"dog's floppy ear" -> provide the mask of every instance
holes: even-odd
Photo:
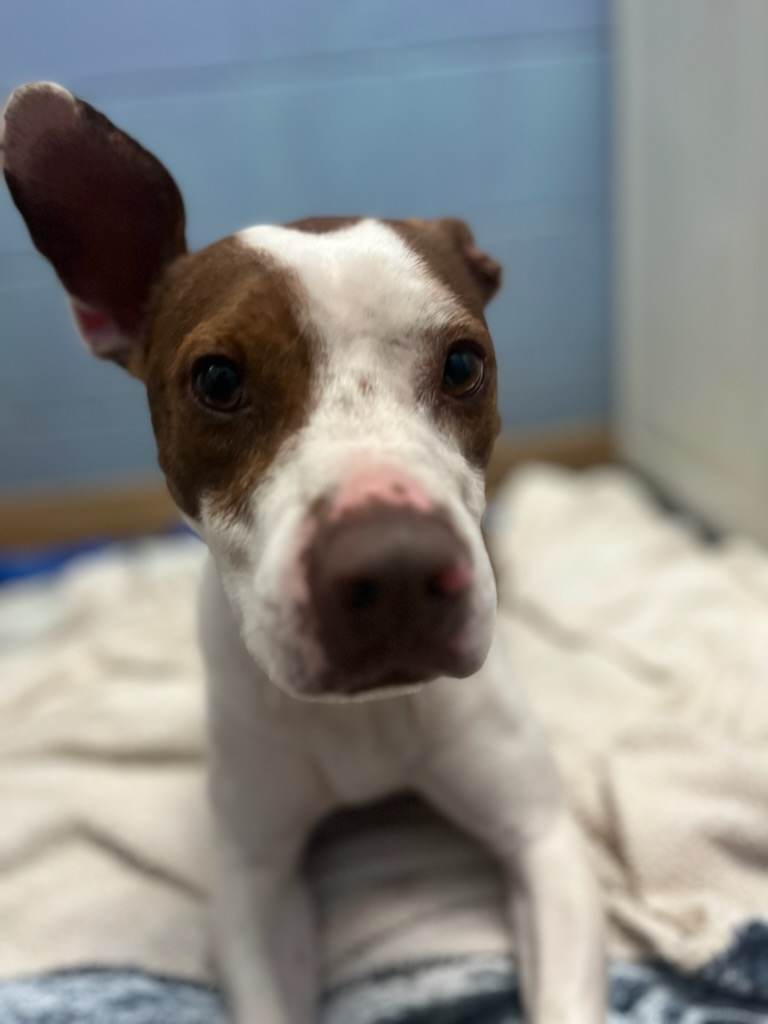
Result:
[[[49,83],[32,83],[14,91],[4,111],[3,165],[8,187],[38,250],[51,262],[70,297],[77,325],[93,353],[137,371],[148,298],[165,265],[186,250],[184,206],[179,190],[163,164],[91,106],[59,86]]]
[[[441,218],[433,222],[439,230],[446,234],[453,244],[459,251],[485,303],[489,302],[499,289],[502,277],[502,266],[489,255],[477,247],[471,230],[465,222],[456,218]]]

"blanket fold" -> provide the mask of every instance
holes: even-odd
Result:
[[[585,829],[609,910],[611,953],[624,959],[661,958],[685,971],[708,970],[750,920],[768,919],[768,555],[740,538],[709,546],[688,524],[663,516],[635,480],[616,469],[577,474],[533,466],[514,476],[493,508],[492,537],[500,573],[500,621],[514,653],[509,686],[523,686],[550,734],[575,813]],[[203,696],[194,628],[194,591],[204,552],[193,538],[176,538],[115,549],[76,560],[52,580],[15,584],[0,592],[0,917],[0,979],[80,965],[135,968],[200,984],[211,980],[205,900],[209,835],[203,777]],[[338,992],[407,963],[434,964],[478,957],[505,964],[510,948],[497,871],[483,850],[414,800],[403,799],[329,823],[312,847],[307,864],[319,902],[326,985]]]

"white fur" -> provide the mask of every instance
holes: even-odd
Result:
[[[209,682],[210,782],[218,826],[214,919],[219,959],[236,1024],[311,1024],[318,992],[311,908],[299,870],[301,849],[313,825],[333,807],[362,803],[405,787],[419,792],[492,848],[507,878],[507,909],[516,933],[526,1011],[536,1024],[600,1024],[604,994],[600,903],[582,841],[568,815],[550,753],[511,675],[509,654],[492,638],[495,590],[479,527],[483,506],[483,480],[416,401],[414,376],[422,333],[463,315],[456,301],[391,229],[371,221],[320,237],[278,228],[251,228],[240,237],[293,272],[306,324],[320,340],[323,359],[307,424],[285,447],[252,498],[251,521],[232,521],[205,507],[202,530],[213,555],[204,583],[200,625]],[[390,699],[327,703],[294,699],[286,690],[309,695],[324,658],[283,597],[309,506],[358,465],[378,461],[406,471],[446,510],[471,553],[476,577],[468,655],[480,671],[469,679],[443,679]],[[356,385],[361,374],[372,382],[372,392],[362,395]]]
[[[333,808],[364,803],[404,788],[417,791],[490,847],[506,876],[506,909],[515,934],[528,1019],[538,1024],[603,1024],[604,976],[600,899],[582,840],[568,813],[549,750],[510,671],[510,655],[497,640],[480,674],[465,680],[441,679],[410,694],[386,700],[324,704],[295,699],[274,686],[246,650],[215,565],[211,562],[204,582],[200,626],[209,683],[210,785],[217,826],[213,919],[218,959],[236,1024],[312,1024],[319,988],[310,900],[300,873],[301,850],[313,826]]]

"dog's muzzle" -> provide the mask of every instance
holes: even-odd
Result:
[[[473,575],[470,554],[446,517],[436,511],[375,501],[320,523],[304,558],[311,616],[329,669],[322,688],[326,692],[353,693],[429,680],[440,675],[464,675],[461,638],[469,616]]]

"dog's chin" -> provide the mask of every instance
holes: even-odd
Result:
[[[282,691],[299,700],[312,701],[340,702],[385,699],[414,693],[441,678],[466,678],[475,674],[482,668],[487,654],[486,650],[448,659],[440,666],[395,665],[375,671],[361,672],[326,666],[321,673],[274,673],[271,678],[273,683]]]
[[[478,673],[483,666],[490,650],[495,624],[495,602],[463,624],[440,651],[383,652],[374,666],[357,664],[353,657],[334,664],[305,617],[293,614],[285,620],[273,620],[257,633],[241,630],[249,654],[267,680],[279,691],[297,700],[339,702],[390,698],[414,693],[440,679],[466,679]]]

